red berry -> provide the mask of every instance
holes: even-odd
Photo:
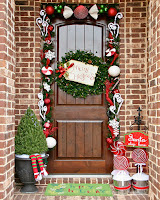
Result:
[[[107,138],[106,140],[108,144],[113,144],[113,139],[111,138]]]
[[[46,7],[46,12],[48,15],[52,15],[53,14],[55,9],[53,8],[55,7],[49,6]]]
[[[61,66],[60,65],[59,70],[62,70],[64,68]]]
[[[49,25],[48,28],[48,29],[50,32],[53,31],[53,26]]]
[[[117,12],[116,8],[111,8],[113,7],[109,8],[108,13],[109,18],[110,17],[114,17],[117,13]]]
[[[43,102],[46,104],[48,104],[52,101],[48,98],[47,98],[43,100],[45,101]]]

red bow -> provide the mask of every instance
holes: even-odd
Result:
[[[43,130],[44,134],[45,134],[46,138],[50,135],[52,135],[53,137],[54,132],[59,128],[57,127],[52,127],[52,129],[50,125],[50,128],[46,128],[46,130]]]
[[[56,73],[60,72],[62,74],[59,75],[59,79],[60,78],[66,73],[68,69],[72,67],[74,64],[75,63],[73,63],[68,66],[70,67],[65,68],[61,66],[57,68],[59,68],[59,70],[56,70]]]

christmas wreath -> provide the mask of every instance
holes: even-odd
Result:
[[[76,98],[80,97],[81,98],[85,98],[89,95],[98,95],[103,93],[104,91],[105,86],[104,83],[108,77],[108,68],[106,64],[102,59],[96,56],[94,56],[94,54],[90,52],[87,52],[78,50],[74,53],[73,51],[66,53],[65,57],[62,57],[62,62],[58,64],[58,67],[63,66],[64,66],[64,64],[70,60],[75,60],[80,61],[84,63],[98,66],[98,70],[95,78],[95,82],[93,86],[85,85],[86,84],[77,83],[73,81],[66,80],[65,77],[66,76],[59,77],[60,73],[59,70],[60,72],[59,68],[56,69],[57,73],[55,73],[56,78],[55,80],[57,83],[60,89],[61,89],[67,93],[67,94],[71,94],[72,96]]]

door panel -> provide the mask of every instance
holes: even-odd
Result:
[[[64,48],[59,48],[59,61],[63,55],[64,57],[65,55],[65,53],[69,51],[82,50],[89,51],[93,52],[96,56],[102,57],[102,31],[103,33],[102,27],[98,26],[88,25],[83,25],[75,24],[77,25],[72,25],[60,26],[58,32],[59,30],[59,47],[63,47]]]
[[[63,91],[57,87],[57,105],[80,105],[78,104],[83,105],[81,104],[90,105],[103,105],[103,95],[99,95],[89,96],[85,99],[83,98],[74,98],[70,95],[67,94]]]
[[[60,158],[64,157],[65,158],[69,158],[71,157],[88,159],[90,157],[97,157],[101,158],[102,154],[102,139],[103,135],[102,126],[102,121],[91,121],[93,122],[87,121],[59,121],[57,122],[59,130],[58,128],[58,157]]]
[[[105,140],[107,135],[107,123],[108,119],[106,113],[106,106],[104,100],[104,94],[100,95],[88,96],[86,99],[82,98],[74,98],[70,95],[67,94],[58,88],[57,84],[55,83],[53,88],[54,92],[54,107],[52,115],[56,126],[59,128],[56,135],[57,145],[52,152],[51,150],[48,165],[48,169],[49,173],[84,173],[88,174],[93,173],[110,173],[112,170],[112,154],[107,149]],[[57,23],[55,27],[57,39],[57,61],[60,61],[67,51],[85,50],[93,52],[95,55],[104,58],[103,54],[105,46],[106,29],[106,25],[103,20],[103,24],[90,24],[70,23],[72,24]]]

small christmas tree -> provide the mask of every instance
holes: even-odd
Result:
[[[18,127],[17,133],[15,137],[15,153],[18,154],[26,154],[31,155],[36,153],[40,154],[46,152],[48,149],[46,141],[46,138],[43,132],[42,128],[37,119],[33,111],[29,108],[28,108],[25,114],[21,119],[20,123]]]

